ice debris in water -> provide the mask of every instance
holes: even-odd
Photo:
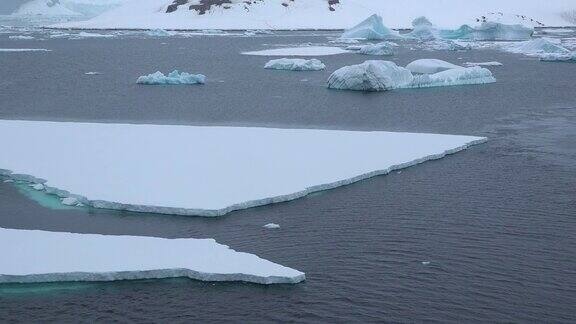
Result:
[[[556,62],[565,62],[576,63],[576,52],[571,52],[573,53],[562,54],[554,53],[542,54],[539,56],[541,61]]]
[[[491,72],[487,69],[479,67],[469,67],[471,68],[458,67],[432,74],[426,74],[414,76],[410,70],[406,68],[397,66],[394,62],[373,60],[356,65],[346,66],[335,71],[328,79],[328,87],[332,89],[347,90],[370,91],[382,91],[405,88],[417,88],[458,85],[480,84],[491,83],[496,81]]]
[[[147,31],[146,33],[148,36],[157,37],[168,37],[173,35],[169,32],[165,30],[161,29],[157,28],[159,29],[155,29]]]
[[[15,181],[11,179],[7,179],[7,180],[2,181],[5,183],[12,183]]]
[[[504,46],[504,50],[514,53],[536,56],[543,54],[569,54],[570,50],[555,42],[551,39],[545,38],[540,38],[532,40]]]
[[[74,197],[65,197],[67,198],[62,198],[61,201],[62,204],[68,206],[77,206],[79,203],[78,199]]]
[[[489,62],[465,62],[464,65],[469,67],[474,66],[502,66],[503,64],[499,62],[495,61],[491,61]]]
[[[316,71],[325,69],[326,66],[318,59],[309,59],[311,60],[303,59],[295,59],[283,58],[281,59],[277,59],[271,60],[265,64],[265,69],[285,70],[298,71]]]
[[[410,63],[405,67],[413,73],[426,74],[431,74],[451,69],[458,68],[462,67],[442,60],[434,59],[419,59]]]
[[[430,265],[431,262],[429,261],[422,261],[422,263],[421,261],[422,265]]]
[[[20,35],[13,35],[8,37],[10,38],[8,39],[19,40],[31,40],[36,39],[32,36]]]
[[[102,73],[98,72],[86,72],[85,75],[99,75]]]
[[[348,50],[357,51],[357,53],[365,55],[390,56],[394,54],[394,47],[398,47],[398,44],[391,42],[386,41],[381,43],[364,45],[354,46],[350,46],[346,48]]]
[[[328,87],[332,89],[365,91],[384,91],[408,86],[412,82],[413,77],[410,71],[389,61],[370,60],[360,64],[345,66],[335,71],[328,79]]]
[[[269,229],[279,229],[281,225],[273,223],[270,223],[265,225],[262,227]]]
[[[179,72],[178,70],[174,70],[174,71],[168,74],[168,77],[159,71],[148,75],[142,76],[137,79],[137,84],[152,85],[182,85],[201,84],[205,84],[205,76],[201,74],[191,74],[184,72]]]
[[[399,33],[391,30],[385,26],[384,26],[382,18],[378,15],[374,14],[363,21],[357,25],[345,31],[341,36],[341,38],[358,38],[370,40],[378,40],[397,39],[401,38]]]
[[[431,40],[439,38],[439,32],[427,18],[422,16],[413,20],[412,24],[413,28],[411,32],[405,35],[405,37],[410,38],[426,41],[427,40]]]
[[[437,39],[439,40],[434,40],[421,43],[424,48],[434,50],[439,50],[458,51],[471,50],[472,48],[471,44],[463,42],[451,40],[445,40]]]

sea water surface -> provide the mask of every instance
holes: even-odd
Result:
[[[385,58],[404,65],[417,58],[439,58],[453,63],[499,61],[505,65],[490,68],[499,82],[486,85],[405,90],[377,93],[334,91],[326,89],[326,79],[334,69],[375,57],[347,54],[321,57],[328,69],[320,72],[287,72],[262,69],[269,58],[243,55],[239,52],[306,44],[328,45],[336,33],[280,33],[252,37],[191,35],[184,37],[156,38],[118,32],[115,38],[91,38],[49,37],[54,31],[0,29],[0,48],[47,48],[52,52],[0,53],[0,119],[11,119],[200,125],[219,125],[424,132],[486,136],[490,141],[453,156],[289,202],[234,212],[219,218],[184,217],[89,209],[55,209],[10,184],[0,183],[0,227],[9,228],[165,237],[215,238],[220,243],[305,272],[308,280],[302,284],[265,286],[242,283],[211,283],[182,279],[89,283],[0,285],[0,322],[45,322],[173,321],[178,322],[442,322],[503,322],[568,323],[576,321],[576,122],[576,64],[544,63],[532,58],[488,49],[459,52],[422,50],[415,44],[404,43],[395,56]],[[137,76],[174,69],[207,75],[206,86],[145,87],[135,84]],[[34,40],[9,40],[9,35],[33,34]],[[261,228],[268,222],[281,224],[279,231]]]

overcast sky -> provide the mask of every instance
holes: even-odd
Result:
[[[0,0],[0,14],[8,14],[12,12],[16,9],[23,3],[29,1],[27,0]]]

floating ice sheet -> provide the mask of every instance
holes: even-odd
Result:
[[[245,55],[268,56],[326,56],[347,53],[349,52],[339,47],[319,46],[308,46],[304,47],[282,48],[257,51],[245,52],[241,53]]]
[[[313,192],[334,188],[432,159],[439,158],[485,140],[479,137],[430,134],[232,127],[217,127],[47,122],[35,121],[0,121],[0,168],[14,172],[9,177],[44,184],[44,190],[62,197],[75,196],[82,204],[101,208],[186,215],[217,216],[235,210],[295,199]]]
[[[260,258],[256,255],[234,251],[227,246],[219,244],[212,239],[168,239],[148,237],[63,233],[29,230],[0,229],[0,245],[5,247],[0,252],[0,283],[19,283],[69,281],[106,281],[163,278],[185,277],[205,281],[243,281],[263,284],[286,283],[296,283],[305,280],[304,273]]]
[[[52,50],[46,49],[41,49],[23,48],[0,48],[0,52],[49,52]]]
[[[323,70],[327,67],[320,60],[316,59],[310,59],[310,60],[294,58],[293,59],[284,58],[280,59],[271,60],[266,63],[264,68],[269,69],[279,70],[302,71],[316,71]]]

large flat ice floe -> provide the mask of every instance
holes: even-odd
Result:
[[[0,169],[13,171],[7,177],[45,184],[42,190],[62,197],[77,197],[82,204],[102,208],[171,214],[207,216],[219,216],[235,210],[295,199],[314,192],[338,187],[432,159],[437,159],[484,141],[482,137],[408,133],[256,128],[75,123],[30,121],[0,121]]]
[[[70,281],[106,281],[185,277],[205,281],[242,281],[263,284],[288,283],[297,283],[305,280],[305,274],[301,272],[260,258],[256,255],[234,251],[227,246],[219,244],[212,239],[169,239],[146,237],[64,233],[29,230],[0,229],[0,244],[4,247],[0,253],[0,283],[20,283]]]

